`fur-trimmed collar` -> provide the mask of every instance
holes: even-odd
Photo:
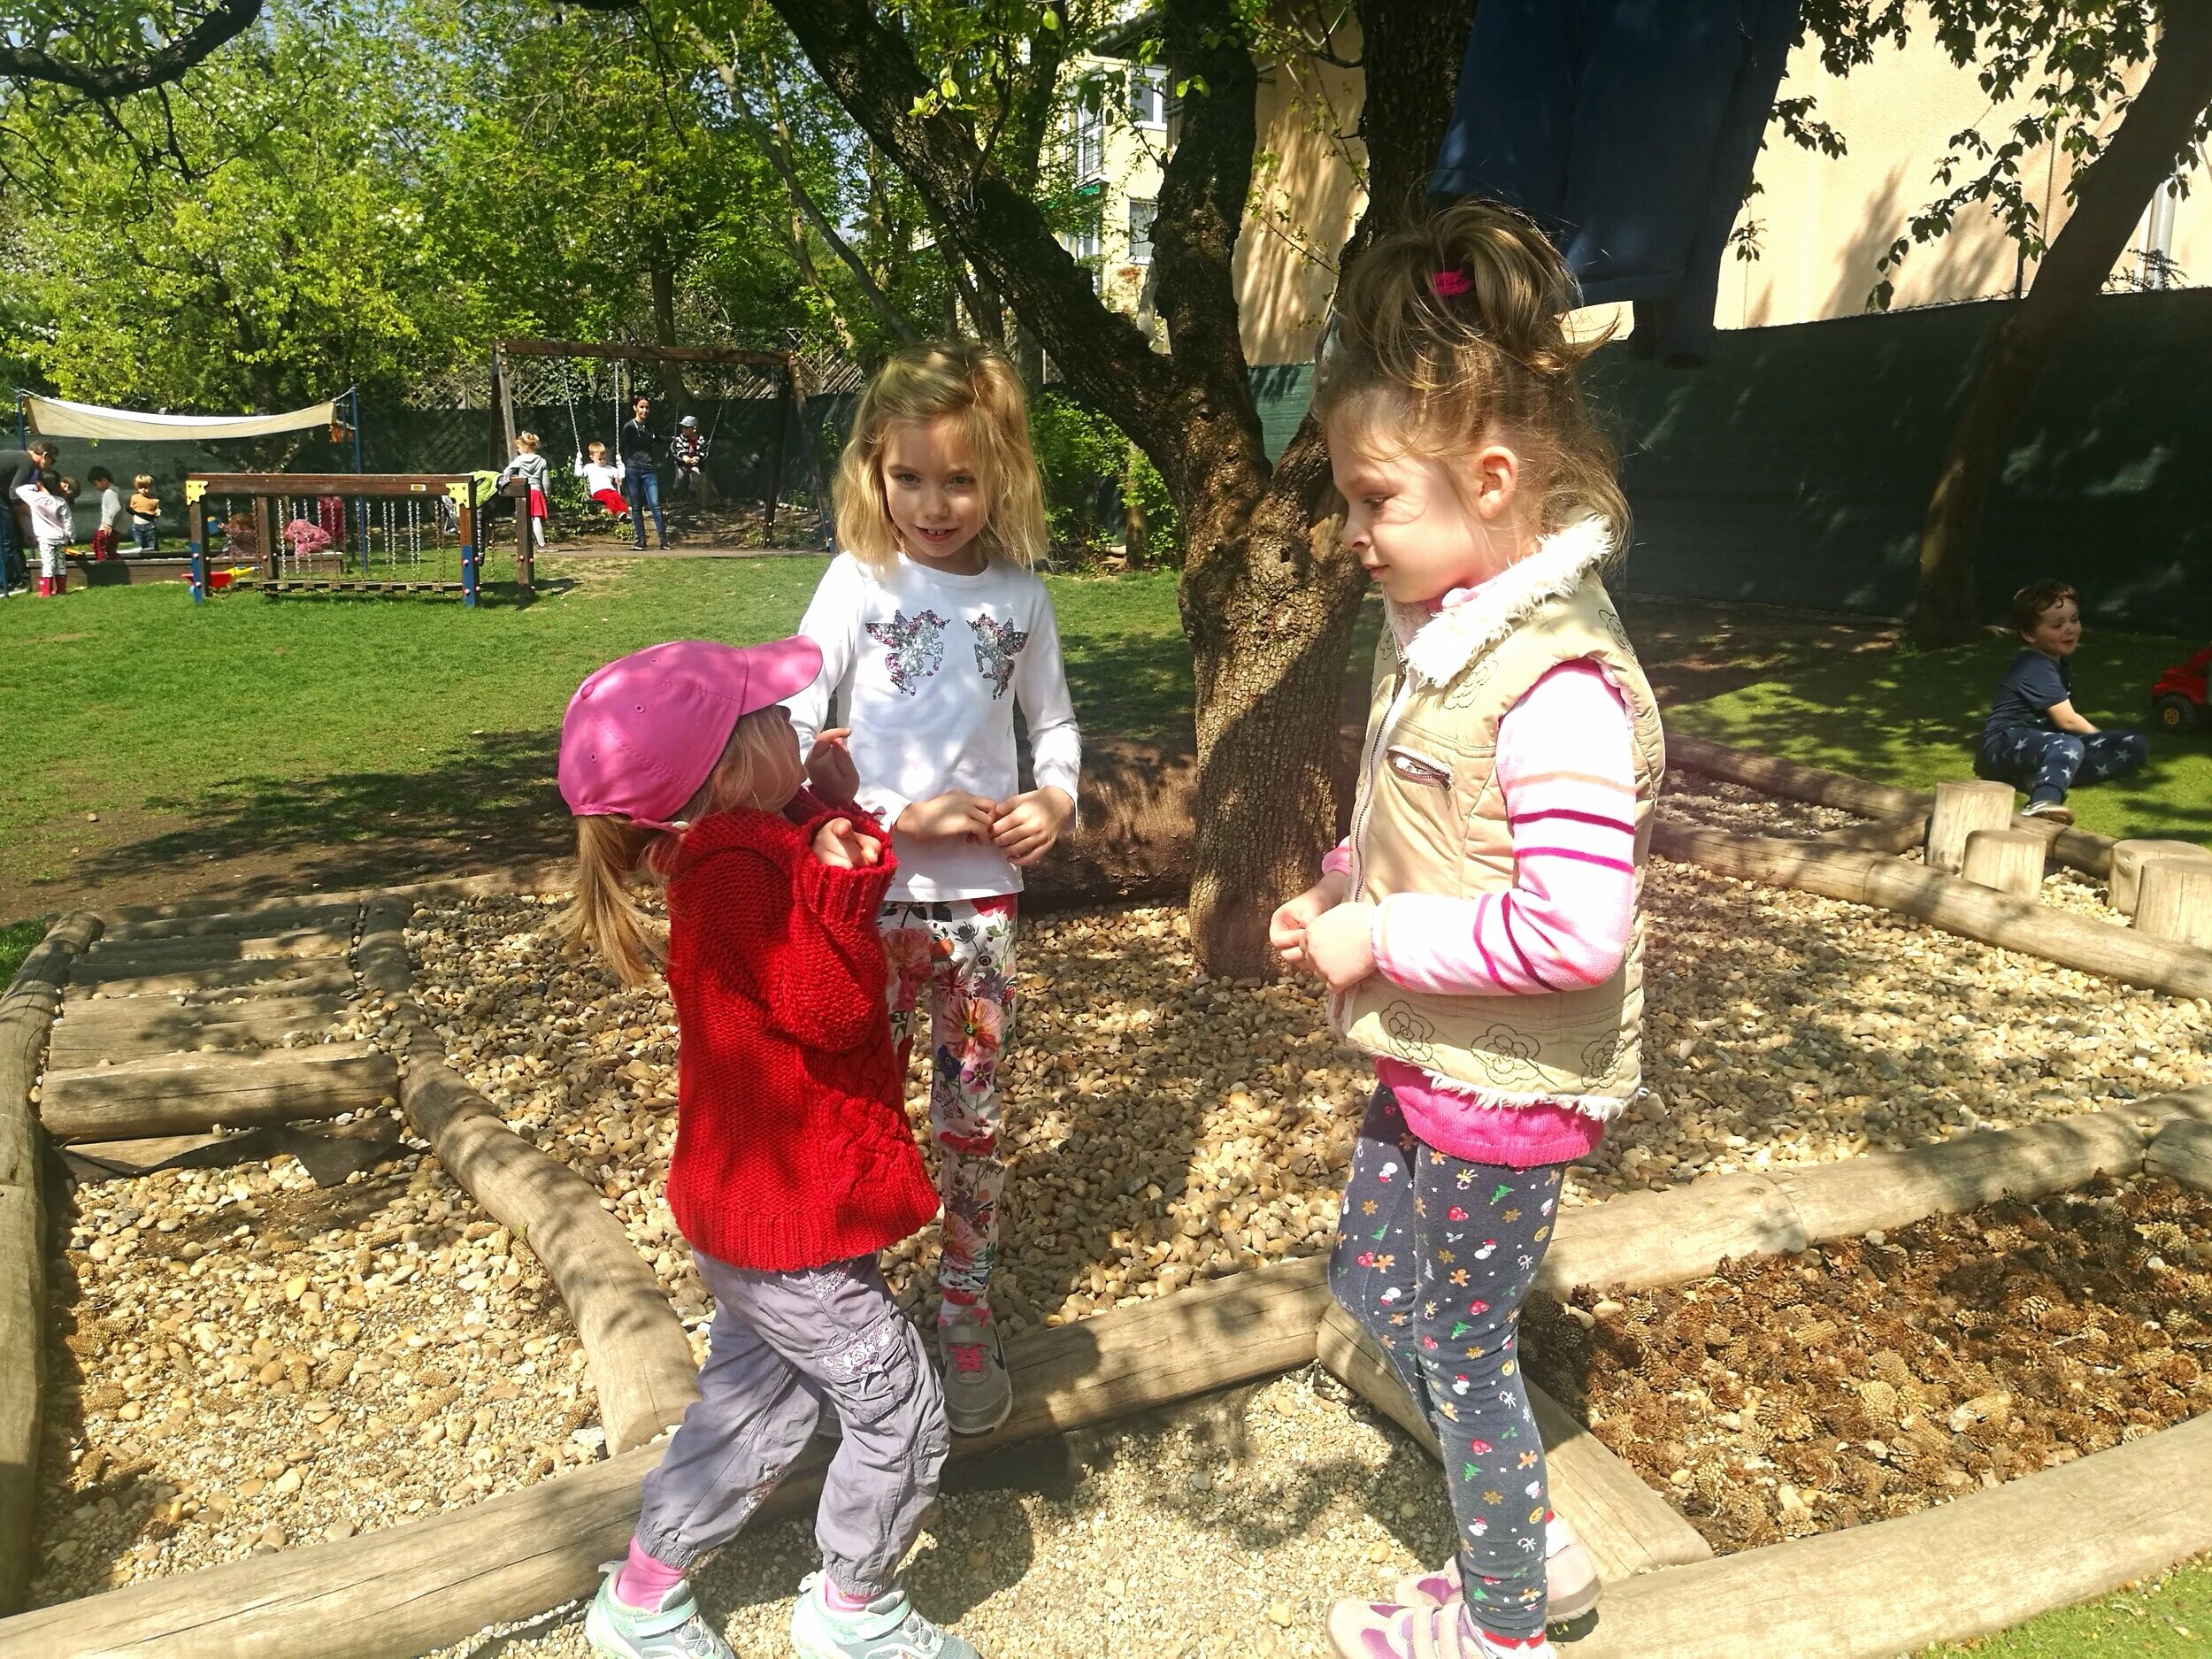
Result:
[[[1390,622],[1413,681],[1440,687],[1449,683],[1472,662],[1496,645],[1540,605],[1571,594],[1613,553],[1612,537],[1604,524],[1595,517],[1584,518],[1542,540],[1534,550],[1455,603],[1433,614],[1425,606],[1390,604]]]

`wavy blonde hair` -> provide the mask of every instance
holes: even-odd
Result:
[[[1030,569],[1043,560],[1048,547],[1041,480],[1029,439],[1025,396],[1018,374],[1004,353],[983,342],[964,340],[909,345],[887,361],[863,393],[839,465],[835,494],[835,522],[839,546],[877,572],[891,569],[900,550],[881,477],[881,457],[894,427],[951,420],[974,458],[987,514],[978,537],[987,554]]]
[[[1631,514],[1617,478],[1617,456],[1580,396],[1575,371],[1607,336],[1578,343],[1565,333],[1565,313],[1578,303],[1577,286],[1558,252],[1537,225],[1511,207],[1471,199],[1380,238],[1360,256],[1338,292],[1338,335],[1323,356],[1313,405],[1324,424],[1342,421],[1395,450],[1441,461],[1494,442],[1510,442],[1535,493],[1540,532],[1548,534],[1593,515],[1608,526],[1616,550],[1627,546]]]
[[[636,984],[649,979],[665,957],[665,930],[642,909],[632,880],[639,876],[663,886],[680,843],[681,833],[638,824],[623,814],[577,816],[578,858],[573,901],[558,922],[570,950],[593,950],[603,957],[624,984]],[[759,804],[755,780],[773,759],[774,745],[786,741],[781,710],[772,705],[738,719],[720,759],[705,783],[678,814],[678,823],[688,826],[720,811]]]

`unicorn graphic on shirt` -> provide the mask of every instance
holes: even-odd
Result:
[[[866,633],[887,649],[887,671],[895,687],[903,695],[917,695],[921,684],[941,672],[944,655],[943,630],[948,620],[929,609],[910,619],[902,610],[895,610],[890,621],[867,623]]]
[[[1029,634],[1016,627],[1010,619],[1001,624],[987,612],[969,618],[969,626],[976,636],[974,648],[978,671],[992,685],[994,702],[1004,695],[1010,684],[1018,657],[1027,642]]]

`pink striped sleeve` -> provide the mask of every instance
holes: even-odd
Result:
[[[1348,837],[1340,841],[1323,857],[1322,869],[1324,874],[1349,874],[1351,871],[1350,842]]]
[[[1386,978],[1409,989],[1451,995],[1530,995],[1601,984],[1617,970],[1627,948],[1633,918],[1633,732],[1626,704],[1594,664],[1583,660],[1553,669],[1501,721],[1495,772],[1507,805],[1516,864],[1513,888],[1469,900],[1410,893],[1394,895],[1379,906],[1372,933],[1378,967]]]

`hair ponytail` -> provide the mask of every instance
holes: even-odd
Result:
[[[1315,397],[1316,414],[1328,421],[1377,396],[1389,400],[1394,438],[1418,454],[1438,457],[1466,452],[1494,438],[1514,444],[1531,476],[1546,534],[1588,516],[1601,519],[1619,549],[1628,541],[1629,511],[1615,475],[1616,457],[1582,399],[1574,372],[1601,340],[1578,343],[1567,335],[1564,314],[1578,303],[1577,285],[1558,251],[1533,221],[1509,206],[1477,199],[1455,204],[1421,223],[1385,234],[1359,257],[1339,288],[1337,336],[1323,355]]]
[[[649,979],[663,957],[660,931],[644,911],[628,882],[646,864],[658,841],[667,838],[667,832],[647,828],[619,816],[592,815],[577,817],[578,856],[574,900],[559,922],[571,949],[593,950],[603,957],[624,984],[636,984]]]

